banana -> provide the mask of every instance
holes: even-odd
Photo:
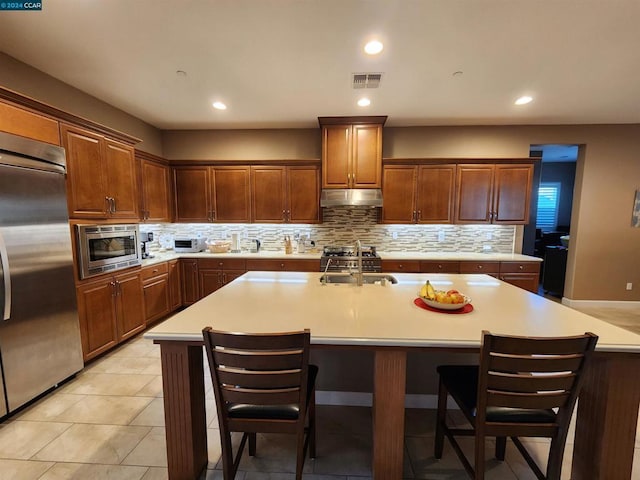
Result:
[[[431,300],[434,300],[436,296],[435,291],[433,287],[427,279],[425,286],[424,284],[420,291],[420,296],[427,298]]]

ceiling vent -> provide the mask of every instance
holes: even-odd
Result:
[[[382,73],[354,73],[353,76],[353,89],[361,89],[365,88],[370,89],[375,88],[379,88],[380,83],[382,75]]]

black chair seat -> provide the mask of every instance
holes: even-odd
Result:
[[[449,392],[457,397],[466,409],[475,416],[477,404],[477,395],[479,366],[473,365],[443,365],[436,368]],[[548,423],[556,421],[556,415],[553,410],[541,409],[531,409],[500,407],[488,407],[486,413],[486,421],[499,423],[503,422]]]

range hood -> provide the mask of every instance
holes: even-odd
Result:
[[[367,207],[371,208],[383,206],[382,190],[378,189],[323,189],[321,193],[320,203],[321,207],[338,207],[342,206],[363,207]]]

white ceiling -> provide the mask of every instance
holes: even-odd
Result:
[[[162,129],[207,128],[272,128],[317,126],[317,116],[389,115],[388,126],[430,125],[640,123],[640,0],[149,0],[43,0],[42,12],[0,12],[0,50]],[[365,109],[355,105],[362,92],[351,89],[351,74],[357,72],[383,72],[380,89],[366,91],[373,104]],[[382,40],[386,47],[378,57],[367,57],[362,52],[363,44],[373,36]],[[512,102],[523,93],[534,97],[532,104],[516,107]],[[211,102],[220,99],[228,105],[226,112],[212,109]],[[177,76],[176,70],[186,71],[186,77]]]

